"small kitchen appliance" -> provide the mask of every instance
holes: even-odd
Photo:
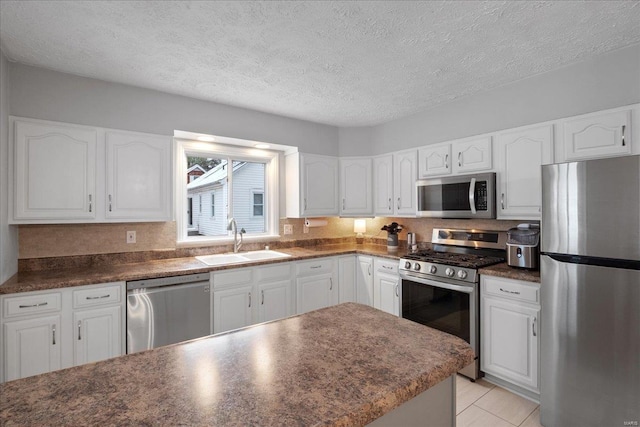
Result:
[[[537,224],[521,224],[517,227],[507,230],[507,263],[509,266],[529,269],[538,269],[539,265],[539,253],[540,229]]]
[[[443,177],[416,181],[417,217],[454,218],[471,219],[482,218],[486,219],[496,218],[496,173],[483,173],[477,174]]]
[[[434,229],[432,237],[432,249],[421,249],[416,252],[404,255],[399,262],[399,273],[402,282],[401,307],[401,317],[455,335],[469,343],[476,355],[476,360],[459,372],[475,381],[480,376],[479,363],[480,344],[479,325],[479,268],[503,262],[505,258],[506,231],[497,231]]]

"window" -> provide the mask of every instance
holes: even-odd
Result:
[[[263,216],[264,206],[264,194],[262,193],[258,193],[254,192],[253,195],[253,216]]]
[[[277,236],[279,215],[278,210],[279,156],[277,152],[180,139],[176,139],[177,149],[176,183],[177,187],[177,214],[178,242],[201,241],[228,241],[232,234],[226,229],[231,218],[235,219],[238,229],[244,228],[246,232],[244,239],[250,239],[254,237]],[[190,219],[188,199],[198,196],[200,205],[199,214],[192,213]],[[189,182],[185,175],[196,167],[204,172],[196,179]]]

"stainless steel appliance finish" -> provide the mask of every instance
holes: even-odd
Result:
[[[640,419],[640,295],[640,156],[542,166],[543,196],[541,277],[541,423],[547,427],[557,427],[570,425],[591,426],[635,425]]]
[[[209,335],[212,333],[210,284],[208,273],[127,282],[127,354]]]
[[[417,201],[417,216],[422,217],[451,218],[496,218],[496,173],[490,173],[478,174],[420,180],[416,181]]]
[[[539,266],[539,250],[540,230],[537,225],[527,228],[512,228],[507,231],[507,265],[514,267],[532,269],[537,269]]]
[[[479,277],[477,272],[478,268],[504,261],[505,233],[492,231],[440,229],[434,229],[432,240],[433,249],[423,250],[408,254],[400,259],[399,271],[402,281],[401,317],[456,335],[467,341],[478,355],[480,348],[479,325]],[[478,356],[474,362],[459,372],[474,380],[480,376]]]

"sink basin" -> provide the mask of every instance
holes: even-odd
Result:
[[[210,266],[214,266],[231,264],[251,262],[251,261],[264,260],[290,257],[291,255],[275,251],[267,250],[259,250],[261,251],[256,251],[241,253],[231,253],[219,254],[200,256],[196,256],[196,259]]]

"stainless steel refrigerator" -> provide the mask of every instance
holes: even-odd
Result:
[[[542,166],[543,198],[541,257],[541,423],[546,427],[639,425],[640,421],[640,155]]]

